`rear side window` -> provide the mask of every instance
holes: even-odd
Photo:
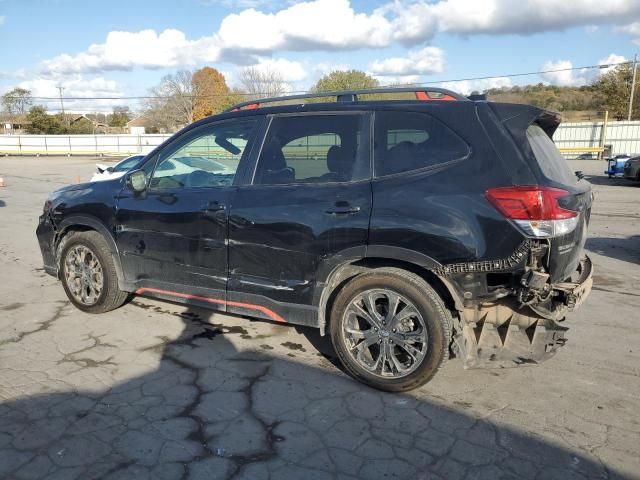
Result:
[[[527,138],[538,163],[543,173],[549,179],[560,183],[572,185],[576,183],[577,178],[572,172],[567,162],[560,153],[553,142],[540,126],[534,124],[528,127],[527,132]]]
[[[288,116],[274,117],[272,121],[258,161],[253,184],[274,185],[300,183],[319,184],[356,181],[370,178],[369,139],[369,115],[359,114],[335,114]]]
[[[375,175],[378,177],[417,170],[438,165],[466,157],[469,153],[469,146],[463,139],[441,122],[427,114],[412,112],[376,112],[374,157]]]

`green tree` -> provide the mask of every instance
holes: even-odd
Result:
[[[630,64],[623,64],[618,66],[601,76],[593,85],[594,89],[598,91],[603,95],[605,108],[609,110],[610,114],[617,119],[626,119],[628,115],[628,106],[630,94],[633,72]],[[636,88],[634,96],[634,108],[632,114],[632,119],[636,119],[640,118],[640,88]]]
[[[58,134],[65,133],[65,128],[62,122],[58,116],[53,116],[48,114],[43,106],[38,105],[31,107],[27,116],[27,119],[30,123],[26,129],[28,134]]]
[[[232,101],[230,98],[231,91],[228,86],[224,75],[214,68],[206,66],[201,69],[194,72],[192,76],[193,104],[193,120],[195,121],[220,112],[229,107]]]
[[[91,134],[95,133],[94,125],[90,119],[84,118],[79,118],[71,123],[68,127],[63,128],[63,130],[59,133],[78,134]]]
[[[125,106],[113,106],[113,112],[107,116],[107,122],[110,127],[124,127],[131,119],[129,107]]]
[[[379,81],[362,71],[356,70],[349,70],[347,71],[333,71],[319,79],[315,85],[311,89],[312,92],[325,92],[346,90],[375,88],[379,86]]]
[[[2,107],[5,112],[11,115],[20,115],[26,113],[32,102],[31,91],[23,88],[18,87],[2,95]]]

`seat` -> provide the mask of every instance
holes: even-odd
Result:
[[[388,150],[383,163],[383,175],[387,175],[405,171],[409,171],[415,169],[415,156],[417,152],[417,146],[413,142],[407,141],[402,141]]]
[[[286,184],[295,182],[295,172],[293,168],[287,166],[286,161],[278,142],[274,139],[264,151],[261,156],[257,174],[257,183],[266,185],[279,184]]]
[[[186,186],[190,188],[208,187],[213,185],[214,175],[209,172],[202,170],[197,170],[190,173],[187,178]]]
[[[351,181],[353,174],[353,169],[355,161],[355,156],[351,154],[345,147],[334,145],[327,151],[327,166],[329,173],[322,175],[319,180],[321,182],[342,182]]]

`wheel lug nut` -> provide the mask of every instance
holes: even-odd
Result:
[[[377,327],[373,329],[375,330],[373,331],[378,332],[378,328]]]
[[[393,333],[396,333],[396,329],[394,327],[392,330]]]

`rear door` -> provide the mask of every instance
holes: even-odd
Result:
[[[368,113],[336,113],[281,115],[272,116],[250,185],[239,186],[231,207],[229,223],[229,312],[246,313],[245,304],[263,305],[261,315],[266,318],[315,325],[317,314],[312,306],[317,279],[335,263],[365,256],[371,207],[370,117]]]

